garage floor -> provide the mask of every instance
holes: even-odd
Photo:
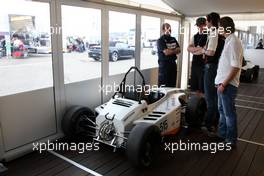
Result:
[[[242,83],[239,89],[239,94],[237,98],[237,113],[238,111],[239,136],[240,140],[236,149],[230,152],[218,152],[214,154],[207,152],[190,151],[186,152],[179,151],[172,154],[164,151],[160,159],[159,165],[154,168],[146,170],[136,170],[127,162],[124,152],[113,153],[109,148],[104,147],[98,152],[85,152],[83,155],[76,152],[58,152],[62,155],[86,167],[103,175],[110,175],[115,176],[120,175],[125,176],[148,175],[174,175],[185,176],[198,175],[209,176],[213,175],[254,176],[264,176],[264,169],[263,165],[264,161],[264,75],[264,70],[261,70],[259,80],[250,84],[246,83]],[[50,176],[54,175],[59,176],[72,176],[89,175],[89,173],[67,162],[52,154],[46,152],[42,154],[34,153],[30,154],[6,164],[9,170],[8,176],[29,176],[33,175]],[[202,132],[195,130],[183,138],[193,141],[211,142],[209,138],[205,136]],[[176,141],[178,139],[170,139]]]

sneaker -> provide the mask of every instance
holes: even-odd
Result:
[[[208,127],[202,126],[201,129],[208,137],[217,137],[218,136],[216,132],[217,131],[215,127]]]

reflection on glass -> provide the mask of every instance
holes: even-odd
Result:
[[[62,5],[62,30],[63,44],[64,72],[64,80],[65,84],[87,80],[97,78],[101,76],[101,15],[101,11],[97,9],[85,8]]]
[[[141,57],[140,68],[142,69],[146,69],[151,68],[158,67],[158,63],[157,48],[156,44],[157,40],[160,36],[160,18],[146,16],[142,16],[141,21]]]
[[[165,23],[169,23],[171,25],[172,33],[171,31],[171,36],[176,38],[177,41],[179,41],[179,21],[167,19],[165,19]]]
[[[0,80],[1,84],[0,89],[0,96],[9,95],[53,86],[52,64],[51,55],[51,41],[49,4],[47,3],[33,2],[17,0],[11,0],[7,1],[1,1],[0,20]]]
[[[135,65],[135,19],[136,19],[134,14],[122,13],[113,11],[109,11],[109,59],[109,73],[111,75],[125,73],[130,67]]]

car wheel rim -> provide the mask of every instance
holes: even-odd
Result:
[[[112,61],[114,61],[114,62],[118,60],[118,55],[115,51],[112,55]]]
[[[85,134],[87,129],[90,129],[87,131],[92,131],[93,128],[91,126],[95,126],[90,122],[92,120],[85,114],[80,114],[80,115],[75,124],[75,133],[76,135],[80,135]],[[91,127],[86,128],[88,127],[84,127],[87,126],[87,125]],[[87,120],[88,117],[91,120]]]

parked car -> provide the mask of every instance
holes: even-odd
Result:
[[[5,55],[6,57],[6,45],[5,47],[6,43],[5,45],[5,39],[1,39],[0,42],[0,58],[4,57]]]
[[[134,58],[135,54],[135,49],[134,47],[130,47],[128,44],[121,42],[110,42],[109,45],[109,60],[115,62],[120,59],[123,58]],[[88,52],[88,56],[92,58],[97,61],[100,61],[101,59],[101,47],[99,44],[98,46],[94,46],[90,47],[89,51]]]
[[[259,74],[259,65],[254,65],[251,61],[245,60],[243,57],[243,64],[242,66],[240,80],[243,82],[250,82],[248,83],[252,82],[252,81],[257,79]]]

